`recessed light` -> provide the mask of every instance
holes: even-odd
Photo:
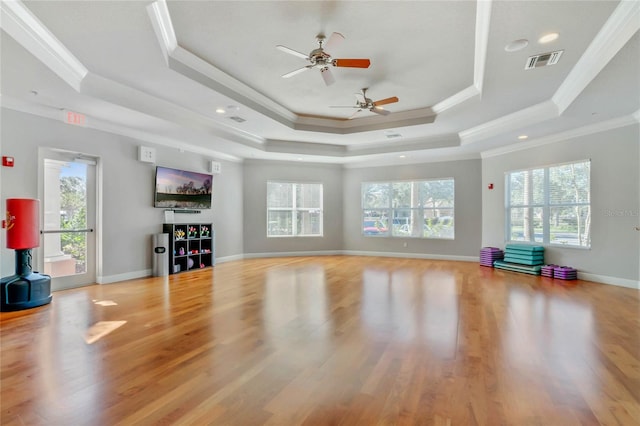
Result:
[[[529,43],[527,39],[519,39],[511,42],[506,45],[504,49],[508,52],[513,52],[521,50],[527,47],[528,43]]]
[[[399,158],[404,159],[402,158],[406,158],[406,155],[399,155]]]
[[[549,43],[556,40],[559,36],[559,34],[554,32],[555,33],[549,33],[544,35],[538,39],[538,43],[543,44]]]
[[[223,108],[217,108],[215,111],[216,113],[221,114],[225,114],[226,112],[227,111]]]
[[[528,135],[519,135],[518,138],[520,140],[526,140],[528,137]]]

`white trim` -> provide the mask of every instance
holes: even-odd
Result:
[[[174,51],[177,46],[177,40],[168,9],[167,5],[165,0],[157,0],[146,7],[151,20],[151,22],[157,37],[166,62],[168,63],[168,56]]]
[[[640,2],[636,1],[621,1],[589,46],[552,97],[552,101],[557,105],[559,113],[563,113],[568,107],[611,60],[627,42],[640,28]]]
[[[96,276],[96,283],[101,284],[106,284],[118,282],[123,281],[136,279],[148,277],[152,275],[152,269],[147,269],[143,270],[125,273],[106,276]]]
[[[515,130],[538,123],[544,120],[548,120],[559,116],[557,106],[550,100],[548,100],[506,115],[471,128],[459,132],[460,141],[462,145],[484,140],[493,136]]]
[[[340,250],[336,250],[334,251],[309,251],[287,252],[256,253],[245,253],[244,256],[245,259],[263,258],[284,257],[293,257],[316,256],[332,256],[345,254]]]
[[[81,82],[88,73],[87,69],[42,23],[20,0],[0,1],[0,18],[1,28],[63,80],[77,91],[80,91]]]
[[[578,271],[578,279],[588,281],[604,284],[617,286],[639,290],[640,290],[640,281],[634,280],[625,279],[623,278],[606,276],[582,272]]]
[[[477,96],[482,95],[480,91],[476,86],[472,85],[449,97],[439,102],[432,107],[433,113],[439,114],[457,105],[467,101]]]
[[[417,259],[432,260],[443,260],[456,261],[475,262],[479,262],[479,256],[470,256],[448,255],[421,253],[411,253],[389,252],[359,251],[361,250],[346,250],[342,251],[342,255],[360,256],[384,257]]]
[[[629,115],[608,120],[582,127],[572,129],[537,139],[533,139],[526,142],[520,142],[507,146],[481,152],[482,159],[538,147],[544,145],[566,141],[572,139],[636,124],[639,122],[633,115]]]
[[[212,266],[216,267],[214,266],[221,263],[231,262],[232,261],[242,260],[246,257],[245,256],[244,254],[237,254],[239,255],[235,255],[220,257],[215,258],[215,265]]]
[[[486,58],[490,27],[490,23],[492,4],[492,0],[485,0],[481,1],[477,1],[476,6],[477,10],[476,19],[475,46],[474,73],[474,86],[480,95],[482,94],[483,88],[484,73],[486,64]]]

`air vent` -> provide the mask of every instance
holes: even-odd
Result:
[[[246,121],[246,120],[241,117],[237,116],[230,116],[229,118],[234,121],[239,122],[237,123],[242,123]]]
[[[386,134],[386,137],[390,139],[394,138],[398,138],[402,137],[402,135],[398,133],[393,133],[391,134]]]
[[[556,64],[559,60],[564,50],[560,50],[558,51],[550,52],[537,55],[529,57],[526,62],[525,66],[525,70],[541,67],[548,66]]]

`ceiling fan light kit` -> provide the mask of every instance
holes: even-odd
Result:
[[[331,50],[341,44],[345,38],[341,33],[333,32],[327,41],[322,33],[316,37],[319,47],[313,50],[307,55],[282,45],[276,45],[278,49],[284,52],[309,61],[309,65],[282,75],[283,78],[289,78],[302,72],[312,68],[319,68],[324,82],[328,86],[334,83],[335,79],[331,73],[330,66],[336,67],[367,68],[370,66],[370,59],[361,59],[347,58],[333,59],[325,49]]]
[[[367,88],[363,88],[361,93],[355,93],[356,101],[356,106],[332,106],[329,108],[354,108],[358,109],[349,117],[349,119],[353,118],[361,111],[366,109],[377,114],[385,116],[392,113],[381,106],[385,105],[398,102],[399,98],[395,96],[376,101],[372,101],[371,99],[366,97]]]

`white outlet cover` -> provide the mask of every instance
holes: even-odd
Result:
[[[215,161],[211,161],[210,169],[211,173],[216,174],[220,174],[221,172],[221,163]]]
[[[142,162],[151,163],[155,163],[156,159],[156,152],[155,148],[146,147],[142,146],[139,146],[138,153],[138,160]]]

